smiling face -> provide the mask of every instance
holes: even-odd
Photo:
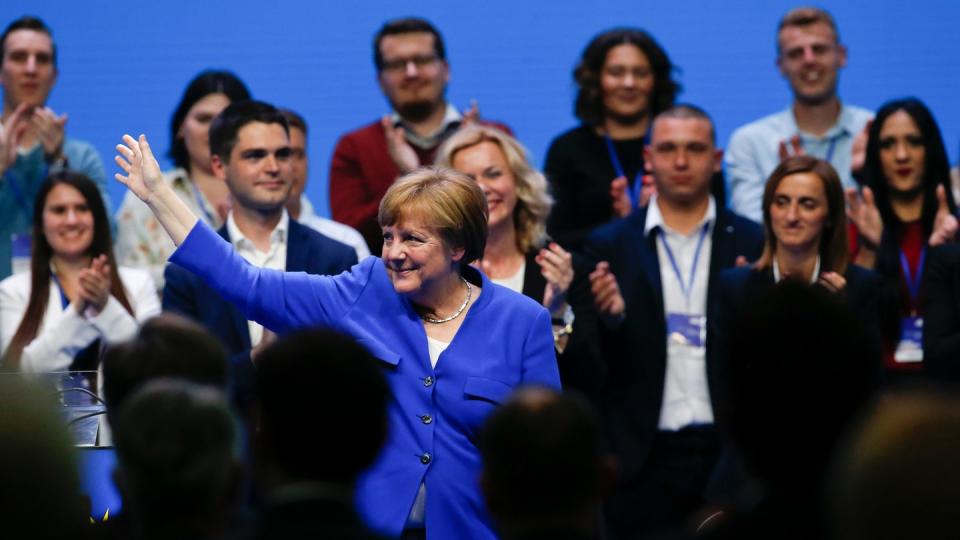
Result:
[[[27,29],[18,29],[8,35],[4,43],[4,55],[0,73],[0,82],[4,90],[4,107],[5,113],[11,112],[22,102],[34,107],[43,107],[56,80],[57,70],[53,63],[53,44],[49,35],[39,31]]]
[[[499,231],[515,227],[514,214],[518,201],[516,179],[500,146],[491,141],[483,141],[478,144],[458,150],[454,155],[451,164],[453,168],[468,175],[478,183],[486,197],[489,215],[488,224],[491,231]]]
[[[288,136],[282,125],[274,123],[251,122],[241,127],[237,133],[237,139],[231,151],[229,163],[225,163],[217,156],[212,157],[213,172],[220,178],[226,181],[235,204],[250,210],[266,213],[280,212],[287,201],[291,188],[290,173],[290,161],[291,151]]]
[[[829,208],[823,181],[818,175],[812,172],[801,172],[785,176],[777,186],[769,209],[770,225],[777,243],[777,251],[804,252],[813,249],[819,249],[820,241],[828,220]]]
[[[43,209],[43,234],[55,257],[65,260],[77,260],[87,257],[94,235],[94,221],[92,212],[85,198],[76,188],[64,183],[59,183],[48,192]]]
[[[899,110],[888,116],[880,130],[878,140],[880,159],[884,175],[891,190],[904,194],[920,193],[925,169],[925,147],[922,134],[913,118],[905,110]]]
[[[448,65],[445,60],[438,58],[434,46],[434,36],[427,32],[413,32],[385,36],[380,43],[380,50],[383,60],[383,66],[378,76],[380,86],[393,108],[403,117],[415,121],[423,120],[444,103],[444,94],[449,77]]]
[[[427,225],[425,220],[408,217],[392,225],[382,227],[383,235],[382,258],[395,291],[406,296],[415,302],[419,299],[430,297],[433,290],[440,286],[455,273],[455,264],[463,258],[464,252],[462,248],[450,248],[437,230]]]
[[[178,133],[183,139],[189,157],[191,169],[196,168],[200,170],[209,172],[211,168],[211,155],[209,143],[209,130],[212,120],[230,104],[230,99],[224,94],[217,93],[205,96],[194,104],[189,110],[186,117],[182,123]]]
[[[826,22],[816,22],[805,26],[785,26],[778,35],[779,53],[777,64],[781,72],[790,84],[795,99],[801,102],[813,104],[824,103],[836,96],[838,73],[846,64],[846,49],[837,42],[837,37],[833,29]]]
[[[712,137],[712,126],[708,120],[701,118],[677,118],[660,116],[654,123],[651,136],[651,143],[645,150],[645,167],[654,177],[658,196],[678,204],[686,204],[701,200],[709,195],[710,183],[713,173],[718,172],[721,166],[721,151],[715,148]]]
[[[601,73],[600,83],[605,115],[623,119],[638,119],[648,114],[655,82],[653,72],[648,57],[634,44],[622,44],[612,47],[608,52]]]

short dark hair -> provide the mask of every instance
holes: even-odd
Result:
[[[282,126],[285,132],[289,135],[289,126],[286,118],[280,111],[270,104],[259,101],[247,100],[232,103],[217,116],[211,124],[209,136],[211,155],[216,155],[224,162],[228,162],[232,149],[236,143],[237,136],[241,128],[250,123],[278,124]]]
[[[175,166],[188,170],[190,160],[184,140],[179,134],[182,125],[192,107],[199,101],[211,94],[223,94],[232,102],[251,100],[251,95],[247,87],[241,79],[231,72],[218,70],[205,70],[193,78],[188,84],[171,119],[170,126],[171,145],[168,156],[173,160]]]
[[[289,334],[267,348],[258,356],[256,376],[259,396],[260,430],[257,444],[262,456],[290,479],[323,481],[341,484],[353,483],[360,473],[374,462],[386,438],[388,405],[391,393],[377,360],[363,347],[347,336],[325,329],[311,329]],[[330,444],[335,437],[340,443]]]
[[[307,123],[303,116],[293,110],[282,108],[278,110],[286,118],[290,128],[295,128],[303,132],[305,136],[308,134],[308,128]]]
[[[708,113],[702,107],[688,103],[680,103],[672,105],[655,115],[651,126],[658,120],[662,118],[687,119],[698,119],[705,120],[710,126],[711,141],[716,145],[716,133],[714,123]]]
[[[197,527],[197,521],[213,519],[228,501],[231,491],[235,489],[239,462],[236,455],[236,428],[225,397],[218,389],[180,380],[160,379],[148,383],[130,396],[117,414],[113,432],[119,470],[130,497],[131,508],[146,530],[161,528],[177,530],[188,524]],[[176,531],[187,536],[196,531]]]
[[[602,71],[609,50],[618,45],[631,44],[641,50],[650,62],[654,78],[654,87],[650,102],[650,117],[653,117],[673,104],[677,94],[681,91],[681,85],[672,78],[674,67],[664,49],[646,31],[635,28],[613,28],[594,37],[584,50],[580,60],[573,72],[573,77],[578,89],[574,110],[576,117],[586,124],[599,125],[604,121],[605,110],[600,82]]]
[[[182,316],[172,313],[164,313],[143,323],[133,340],[108,347],[103,360],[103,391],[109,417],[111,421],[128,396],[145,383],[159,378],[174,377],[200,384],[215,386],[223,390],[226,386],[228,374],[227,355],[221,344],[200,325]]]
[[[478,444],[483,460],[484,487],[491,512],[499,520],[519,520],[540,519],[579,512],[600,500],[602,494],[599,480],[603,455],[600,426],[595,413],[587,402],[575,394],[561,394],[555,390],[538,387],[528,387],[517,392],[488,418],[481,432]]]
[[[440,33],[430,22],[423,18],[411,17],[388,20],[375,34],[373,46],[374,62],[378,72],[382,71],[384,62],[380,48],[381,42],[386,36],[402,34],[417,33],[430,33],[434,38],[434,52],[439,60],[446,60],[446,55],[444,42]]]
[[[56,44],[53,38],[52,31],[40,18],[33,16],[25,15],[10,23],[6,28],[0,38],[0,65],[2,65],[5,54],[5,45],[7,37],[13,32],[19,30],[31,30],[45,34],[51,39],[52,55],[52,63],[55,68],[57,65],[57,49]]]

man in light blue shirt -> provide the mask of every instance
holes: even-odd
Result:
[[[0,84],[3,88],[2,128],[0,132],[0,217],[0,279],[10,275],[13,267],[28,268],[34,199],[39,187],[48,174],[67,168],[84,173],[99,186],[110,216],[103,164],[96,150],[89,143],[65,137],[66,114],[58,115],[45,105],[57,77],[56,55],[57,51],[50,29],[39,18],[24,16],[8,25],[0,38]]]
[[[847,64],[847,50],[840,42],[837,27],[831,15],[819,8],[801,7],[789,11],[780,22],[777,37],[777,66],[790,85],[794,98],[791,107],[738,128],[732,135],[725,156],[726,174],[729,184],[730,207],[733,211],[762,223],[761,201],[767,177],[784,158],[796,154],[809,154],[829,161],[838,172],[845,187],[856,187],[852,173],[861,169],[866,142],[866,126],[873,114],[862,108],[842,104],[837,94],[839,70]]]

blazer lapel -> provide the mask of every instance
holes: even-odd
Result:
[[[303,226],[291,218],[289,222],[287,244],[287,250],[286,271],[309,271],[308,264],[310,247],[307,241]]]
[[[525,263],[524,278],[522,290],[522,294],[539,302],[542,302],[547,283],[540,271],[540,267],[535,258],[537,251],[536,249],[525,257]]]

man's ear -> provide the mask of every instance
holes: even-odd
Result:
[[[647,174],[652,174],[652,162],[651,158],[652,154],[651,148],[649,145],[645,145],[643,149],[644,169]]]
[[[714,150],[714,158],[715,164],[714,162],[713,172],[717,173],[721,172],[722,168],[723,160],[723,149],[718,148]]]
[[[218,179],[222,180],[226,180],[226,167],[227,163],[217,154],[211,154],[211,169],[214,174]]]

